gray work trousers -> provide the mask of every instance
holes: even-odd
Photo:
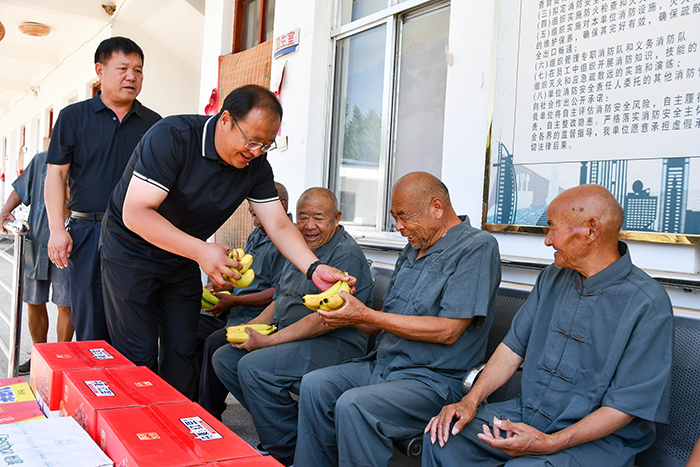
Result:
[[[289,392],[297,392],[302,378],[305,374],[316,369],[339,364],[346,360],[362,356],[363,349],[332,337],[320,336],[315,338],[263,348],[249,352],[225,345],[215,352],[211,362],[219,379],[229,391],[248,411],[251,415],[262,446],[275,458],[280,459],[290,457],[294,452],[297,433],[298,405]]]
[[[403,379],[387,381],[378,374],[373,374],[374,361],[364,361],[345,364],[312,372],[304,377],[301,383],[299,428],[294,465],[319,467],[324,466],[388,466],[393,453],[393,440],[411,438],[421,434],[430,418],[438,413],[443,405],[454,401],[447,401],[426,383],[413,379]]]

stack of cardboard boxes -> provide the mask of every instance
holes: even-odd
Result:
[[[14,389],[13,384],[25,384],[23,378],[8,379],[5,387],[12,387],[19,405],[26,402],[34,406],[15,405],[14,412],[43,417],[36,409],[40,406],[46,416],[44,428],[54,419],[69,417],[95,442],[115,465],[134,467],[170,466],[193,467],[197,466],[216,467],[276,467],[281,466],[272,457],[264,457],[196,403],[191,402],[148,368],[135,366],[104,341],[35,344],[32,351],[32,365],[29,384],[34,395]],[[79,464],[72,458],[66,465],[105,466],[104,459],[97,456],[93,463]],[[4,386],[0,386],[0,410],[5,410],[1,402]],[[59,462],[45,465],[65,465]],[[63,452],[61,462],[67,461]],[[18,453],[19,458],[29,454]]]

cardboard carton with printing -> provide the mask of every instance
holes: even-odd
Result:
[[[82,342],[66,342],[34,344],[32,348],[31,357],[32,361],[29,384],[40,407],[47,417],[54,417],[59,415],[60,404],[63,387],[63,372],[81,369],[127,366],[135,365],[104,341],[84,341]]]
[[[23,377],[17,377],[0,380],[0,424],[13,423],[25,420],[40,418],[44,418],[39,409],[38,404],[29,386]]]
[[[139,366],[126,366],[124,367],[66,371],[63,377],[63,383],[64,389],[60,406],[60,416],[72,416],[88,433],[95,441],[99,441],[96,430],[97,411],[156,404],[183,402],[190,402],[187,398],[148,368]]]
[[[187,402],[98,411],[97,416],[97,431],[99,438],[98,444],[117,465],[127,465],[131,467],[150,467],[156,465],[166,465],[170,467],[189,467],[228,459],[261,457],[259,453],[196,403]]]

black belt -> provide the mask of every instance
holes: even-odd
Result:
[[[87,219],[92,220],[96,222],[101,222],[104,216],[104,213],[85,213],[81,212],[71,211],[71,217],[77,219]]]

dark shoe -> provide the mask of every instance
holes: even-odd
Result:
[[[28,359],[27,361],[20,365],[19,364],[18,370],[18,374],[21,375],[26,375],[30,373],[31,365],[31,359]]]

